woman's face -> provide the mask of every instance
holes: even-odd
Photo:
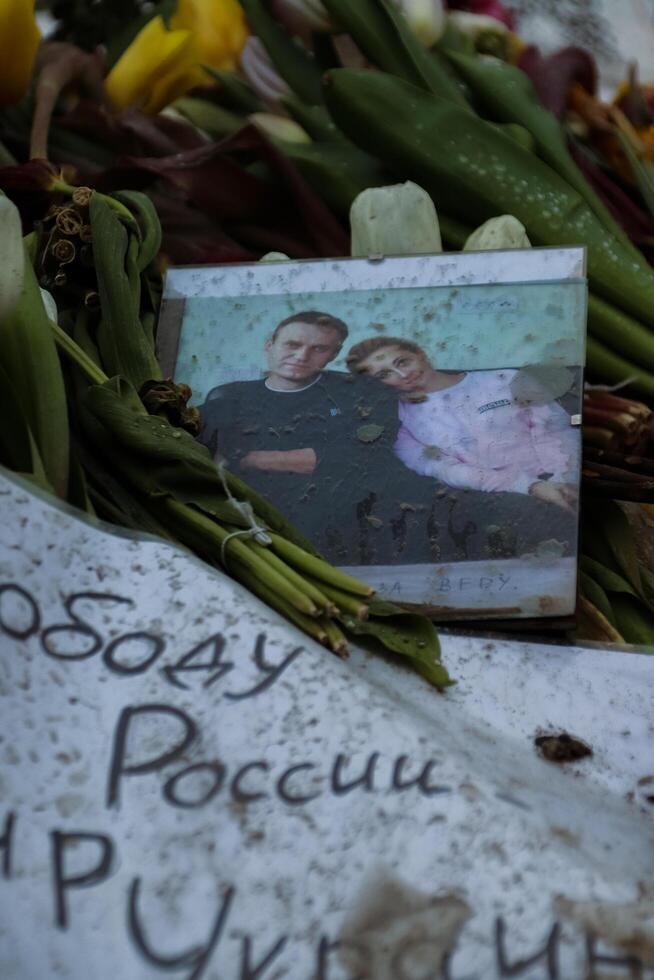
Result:
[[[432,369],[424,353],[419,353],[395,345],[382,348],[369,355],[366,359],[359,364],[359,370],[376,379],[405,393],[410,393],[422,390]]]

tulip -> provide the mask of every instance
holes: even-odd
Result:
[[[34,15],[34,0],[0,0],[0,106],[10,105],[20,100],[27,90],[30,82],[41,34]]]
[[[459,31],[471,39],[475,47],[481,48],[487,53],[492,53],[496,51],[500,57],[506,46],[509,30],[505,24],[492,16],[459,10],[453,10],[448,15],[448,22]]]
[[[350,211],[351,239],[351,255],[358,256],[442,253],[441,235],[437,216],[431,197],[418,185],[410,181],[402,184],[366,189],[355,198]]]
[[[176,12],[170,20],[172,30],[188,30],[193,34],[201,63],[215,69],[230,70],[235,68],[240,54],[248,35],[245,15],[237,0],[178,0]],[[201,81],[206,81],[206,76],[201,76]]]
[[[442,0],[394,0],[402,11],[412,31],[425,46],[430,47],[438,41],[444,32],[446,24],[446,17]]]
[[[247,36],[244,14],[237,0],[179,0],[176,13],[171,19],[169,31],[160,16],[151,19],[122,54],[105,81],[107,95],[116,111],[133,105],[149,114],[154,114],[195,86],[207,81],[201,66],[206,65],[216,69],[233,69]]]
[[[241,52],[240,65],[241,70],[255,95],[270,109],[278,112],[282,110],[282,100],[292,94],[289,86],[281,77],[277,71],[265,47],[258,37],[250,36]]]
[[[194,72],[199,60],[193,34],[188,30],[167,30],[161,16],[150,20],[120,57],[105,80],[105,90],[112,105],[117,111],[133,105],[148,114],[154,114],[183,94],[194,84]]]
[[[527,236],[525,227],[518,219],[511,215],[502,215],[488,220],[471,233],[464,245],[463,251],[474,251],[528,248],[532,245]]]
[[[20,296],[23,287],[25,256],[23,243],[21,217],[18,210],[11,200],[0,193],[0,323],[13,310]]]

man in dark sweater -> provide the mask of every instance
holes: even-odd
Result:
[[[225,459],[230,468],[271,501],[326,556],[342,565],[392,562],[393,549],[389,519],[391,502],[399,493],[392,474],[402,470],[392,451],[398,427],[397,408],[382,387],[366,378],[324,369],[338,354],[349,331],[341,319],[316,311],[304,311],[281,321],[265,344],[268,366],[265,379],[224,384],[211,390],[201,411],[203,426],[201,438],[217,459]]]

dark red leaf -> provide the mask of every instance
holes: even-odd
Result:
[[[349,254],[349,237],[344,228],[301,175],[293,163],[276,147],[272,141],[254,126],[248,126],[225,140],[221,144],[226,150],[239,151],[253,151],[264,160],[285,188],[303,233],[313,245],[313,253],[305,257],[337,257]]]
[[[517,65],[532,79],[541,103],[560,119],[564,116],[568,100],[569,89],[576,81],[592,94],[597,90],[597,69],[593,57],[583,49],[571,46],[565,48],[544,59],[535,46],[529,46],[521,54]]]
[[[80,102],[69,112],[57,118],[57,127],[74,132],[114,151],[118,155],[139,156],[167,156],[183,150],[194,149],[207,143],[192,125],[180,120],[174,120],[162,115],[149,116],[132,107],[117,113],[111,113],[97,103],[86,100]]]
[[[639,206],[621,185],[576,147],[571,144],[570,151],[575,161],[588,181],[609,210],[616,221],[626,232],[630,239],[641,248],[650,263],[654,254],[654,219],[646,210]]]

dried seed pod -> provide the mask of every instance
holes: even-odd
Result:
[[[62,271],[58,271],[54,277],[54,286],[58,287],[62,287],[66,285],[68,280],[66,273]]]
[[[63,234],[70,235],[78,235],[83,223],[82,218],[76,210],[72,208],[63,208],[58,213],[56,217],[56,223],[57,227]]]
[[[82,242],[90,243],[92,239],[92,230],[90,224],[86,224],[81,227],[79,232],[79,236]]]
[[[84,306],[88,309],[98,309],[100,305],[100,298],[98,292],[94,290],[88,290],[84,296]]]
[[[51,248],[51,253],[56,260],[61,264],[67,264],[71,262],[75,259],[77,253],[77,249],[72,241],[65,238],[61,238],[54,243]]]
[[[92,193],[92,189],[85,186],[81,186],[76,188],[72,195],[72,200],[75,205],[82,208],[87,207],[89,204]]]

